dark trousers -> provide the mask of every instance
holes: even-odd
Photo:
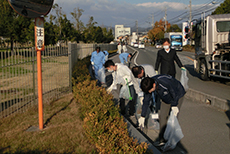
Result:
[[[133,85],[129,86],[130,93],[132,97],[132,98],[133,99],[128,102],[129,110],[129,115],[132,116],[135,114],[135,110],[137,95]],[[121,114],[125,115],[126,114],[125,99],[121,98],[120,99],[120,104]]]
[[[161,101],[161,103],[159,115],[160,133],[159,131],[159,140],[162,141],[165,139],[163,138],[167,123],[171,109],[171,104],[166,104],[165,102]],[[179,99],[177,107],[178,107],[179,111],[178,115],[177,116],[178,118],[180,111],[180,110],[183,100],[184,97],[183,97]]]

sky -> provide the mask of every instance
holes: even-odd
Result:
[[[83,21],[86,25],[91,15],[94,17],[94,21],[98,23],[97,26],[109,26],[113,27],[116,25],[123,25],[126,27],[134,27],[137,20],[138,22],[138,27],[150,27],[153,20],[155,24],[155,22],[164,18],[165,14],[165,7],[167,10],[167,19],[169,23],[174,24],[180,24],[184,21],[189,21],[189,0],[164,0],[166,1],[158,0],[54,0],[54,3],[57,3],[62,9],[65,14],[67,14],[67,18],[73,22],[72,15],[71,17],[70,12],[73,12],[74,8],[79,8],[84,10],[80,20]],[[214,11],[214,10],[220,3],[225,0],[215,0],[216,4],[211,4],[212,0],[191,0],[192,4],[192,18],[195,19],[200,18],[203,11],[208,11],[205,13],[206,15],[210,14],[210,10]],[[51,14],[55,14],[55,10],[51,10]]]

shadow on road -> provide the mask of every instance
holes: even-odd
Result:
[[[226,123],[226,124],[229,128],[229,138],[230,140],[230,100],[226,100],[228,101],[229,111],[228,109],[225,113],[229,120],[229,123]]]
[[[193,77],[197,77],[197,78],[201,79],[199,74],[194,70],[194,66],[192,65],[184,65],[184,67],[188,70],[189,74],[193,76]]]

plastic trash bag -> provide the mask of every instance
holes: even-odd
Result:
[[[166,143],[162,148],[163,152],[166,151],[171,150],[175,148],[177,144],[184,136],[182,132],[182,130],[180,126],[177,118],[173,113],[173,111],[171,111],[170,114],[170,116],[167,123],[166,129],[164,133],[164,139],[168,141]]]
[[[159,130],[160,126],[159,127],[158,117],[158,113],[150,113],[148,118],[147,121],[147,127],[148,129]]]
[[[98,72],[98,80],[101,82],[105,83],[105,77],[106,79],[105,72],[105,68],[103,66]]]
[[[150,108],[148,108],[147,113],[145,119],[145,127],[147,127],[147,129],[158,130],[159,130],[158,114],[159,113],[153,113],[156,111],[151,112]],[[139,98],[138,96],[136,107],[136,112],[135,114],[137,119],[139,119],[141,116],[142,110],[142,106]]]
[[[121,90],[120,88],[119,98],[128,99],[129,99],[129,87],[127,85],[123,85],[125,86],[122,86]]]
[[[181,76],[180,81],[183,86],[186,92],[189,88],[188,85],[188,83],[189,78],[187,76],[187,71],[186,70],[182,70],[181,72]]]

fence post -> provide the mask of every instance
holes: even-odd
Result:
[[[71,47],[72,43],[70,41],[68,44],[68,50],[69,64],[69,84],[70,92],[72,92],[72,73],[73,69],[72,71],[73,66],[72,61],[72,51]]]
[[[35,100],[36,100],[35,87],[35,51],[33,47],[32,50],[32,63],[33,77],[33,97],[34,105],[36,103]]]

